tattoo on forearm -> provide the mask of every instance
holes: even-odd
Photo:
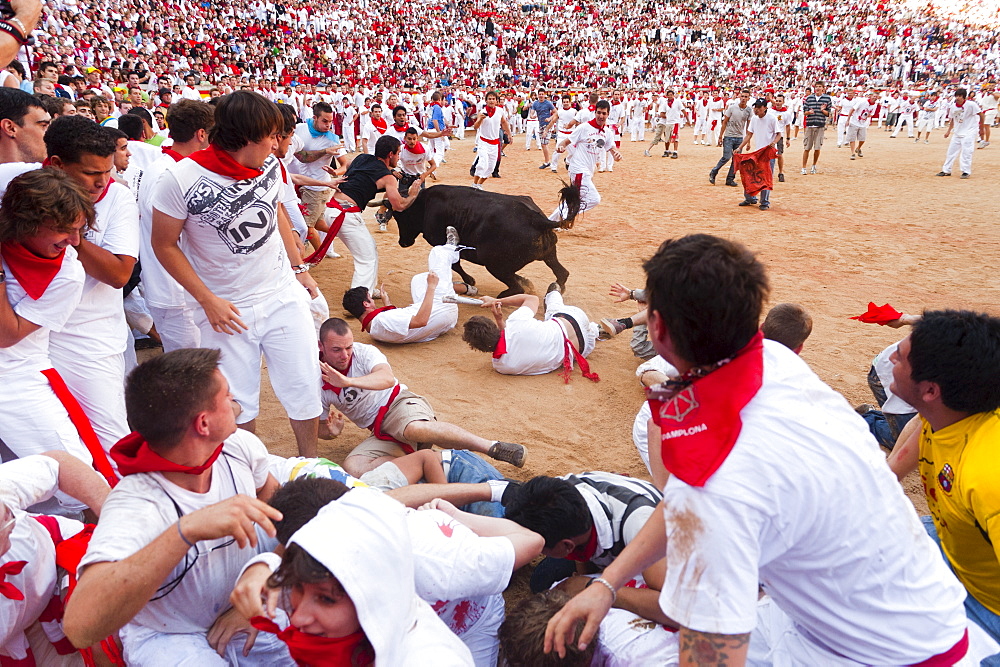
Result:
[[[733,655],[748,645],[750,634],[732,635],[696,632],[688,630],[680,632],[680,652],[683,665],[712,666],[724,667]]]

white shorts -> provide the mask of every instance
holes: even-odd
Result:
[[[19,458],[52,450],[65,450],[88,464],[92,464],[92,457],[80,438],[78,431],[70,420],[66,409],[54,393],[47,378],[38,372],[23,374],[0,375],[0,437],[10,450]]]
[[[361,475],[358,479],[365,484],[381,491],[387,491],[409,485],[409,482],[398,466],[391,462],[387,462],[380,465],[372,470]]]
[[[161,308],[154,306],[148,306],[161,339],[164,353],[183,348],[196,348],[200,346],[200,332],[195,322],[195,311],[188,307]]]
[[[309,308],[309,295],[297,281],[260,304],[240,307],[241,319],[249,329],[235,336],[216,332],[211,327],[203,310],[196,311],[196,321],[201,332],[201,347],[221,349],[220,369],[230,384],[230,389],[242,410],[237,422],[243,424],[258,417],[262,354],[269,368],[271,385],[291,420],[306,420],[318,417],[322,411],[320,398],[321,382],[315,330]]]
[[[995,121],[997,117],[998,113],[997,109],[992,109],[984,112],[984,121],[986,125],[992,125]]]
[[[563,301],[561,293],[557,291],[547,293],[544,299],[545,309],[544,320],[548,322],[556,313],[570,316],[579,326],[584,339],[584,347],[580,352],[583,357],[587,357],[594,350],[598,335],[597,324],[590,321],[585,312],[580,308],[573,306],[566,306]],[[575,343],[575,336],[570,336],[570,341]]]

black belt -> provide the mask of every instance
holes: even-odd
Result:
[[[578,339],[578,350],[582,355],[585,345],[585,340],[578,322],[571,316],[567,313],[561,312],[553,313],[552,317],[562,319],[570,323]]]

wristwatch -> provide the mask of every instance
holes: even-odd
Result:
[[[4,270],[0,268],[0,284],[4,283],[6,279],[6,275]]]

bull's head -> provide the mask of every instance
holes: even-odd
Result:
[[[396,221],[399,232],[399,245],[404,248],[413,246],[417,238],[424,230],[424,218],[423,193],[420,194],[410,207],[403,211],[394,211],[393,216]]]

